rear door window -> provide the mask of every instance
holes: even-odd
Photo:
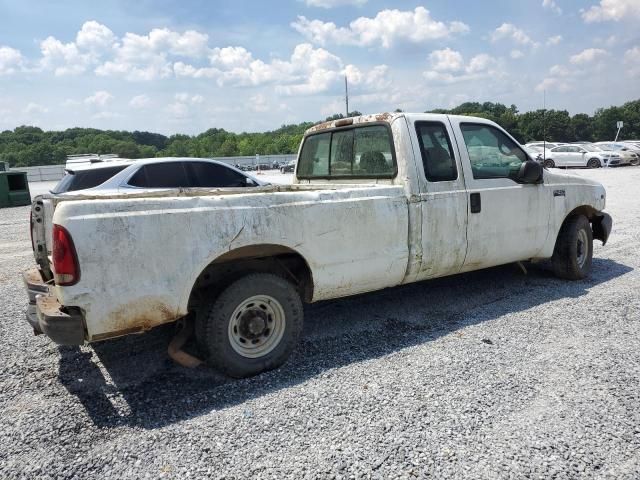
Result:
[[[193,187],[206,188],[242,187],[247,186],[247,177],[225,166],[213,163],[205,162],[186,162],[186,166],[191,179],[191,184]]]
[[[416,127],[426,179],[430,182],[452,181],[457,179],[457,171],[452,146],[444,125],[439,122],[417,122]]]
[[[144,165],[133,175],[128,183],[132,186],[144,188],[187,188],[191,186],[183,162],[161,162],[163,163],[150,164]]]

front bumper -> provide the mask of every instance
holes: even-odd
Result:
[[[612,229],[612,218],[608,213],[600,212],[592,219],[592,223],[593,237],[602,241],[604,247],[605,243],[606,244]]]
[[[84,345],[85,335],[84,320],[81,312],[63,307],[49,290],[49,286],[43,282],[38,269],[34,268],[23,273],[23,279],[28,293],[29,301],[26,314],[27,320],[37,334],[45,334],[56,343],[62,345]]]

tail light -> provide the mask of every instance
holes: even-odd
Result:
[[[53,224],[53,239],[52,252],[53,262],[54,280],[57,285],[64,286],[70,286],[76,284],[80,278],[80,271],[75,247],[72,239],[69,233],[63,226]]]

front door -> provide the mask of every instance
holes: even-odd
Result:
[[[460,149],[466,186],[469,197],[469,209],[467,233],[467,252],[462,271],[466,271],[533,258],[541,251],[548,232],[549,210],[550,201],[548,193],[543,184],[518,184],[515,179],[523,162],[528,159],[526,154],[516,142],[501,130],[490,124],[469,122],[463,119],[452,120]]]

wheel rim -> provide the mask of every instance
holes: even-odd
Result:
[[[589,247],[587,234],[585,230],[582,229],[578,231],[577,240],[577,262],[578,266],[582,269],[587,261]]]
[[[273,297],[266,295],[255,295],[243,301],[234,311],[229,322],[228,335],[231,346],[240,355],[247,358],[257,358],[266,355],[275,349],[283,337],[286,324],[286,317],[282,305]]]

